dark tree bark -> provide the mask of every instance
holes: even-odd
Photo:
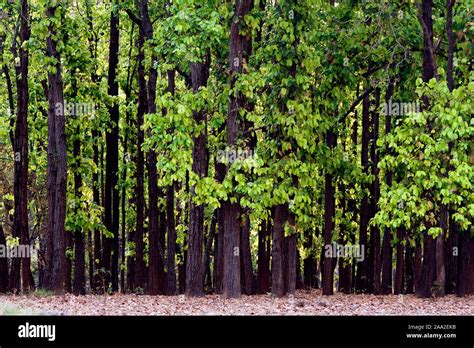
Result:
[[[3,257],[1,258],[0,259],[0,293],[6,293],[8,290],[8,282],[9,278],[8,265],[8,258]],[[6,240],[3,228],[1,224],[0,225],[0,245],[6,245]]]
[[[144,140],[144,132],[142,128],[144,120],[144,115],[147,110],[147,92],[145,76],[143,47],[144,41],[144,36],[140,31],[137,41],[138,50],[137,59],[137,74],[138,96],[138,103],[136,127],[137,134],[136,151],[136,170],[135,174],[136,178],[135,192],[136,208],[136,230],[134,238],[135,244],[134,277],[133,288],[145,289],[145,273],[144,250],[144,205],[144,156],[142,148]]]
[[[445,252],[446,262],[446,294],[456,293],[457,283],[458,265],[459,251],[459,247],[458,243],[459,239],[457,225],[454,220],[452,212],[450,212],[449,217],[449,234],[448,238]]]
[[[416,1],[418,12],[418,16],[423,32],[423,81],[428,83],[434,76],[438,80],[437,66],[435,59],[435,52],[433,40],[433,21],[432,14],[433,0],[423,0],[421,5]],[[437,263],[437,258],[444,256],[444,235],[439,236],[437,241],[434,241],[432,237],[425,232],[424,237],[423,266],[416,292],[417,296],[427,298],[432,296],[432,288],[433,282],[436,276],[436,263],[442,264],[440,259]],[[428,97],[424,96],[423,99],[425,109],[429,109],[429,102]],[[436,247],[443,249],[436,253]],[[430,131],[430,124],[427,124],[427,130]],[[444,294],[444,283],[442,291]],[[426,231],[430,230],[427,227]]]
[[[118,271],[119,249],[119,210],[120,200],[118,186],[119,170],[118,166],[119,162],[118,153],[119,149],[119,106],[118,102],[113,102],[108,108],[111,123],[110,130],[106,132],[106,148],[107,152],[106,157],[105,194],[104,204],[105,212],[105,225],[108,231],[112,233],[113,238],[105,238],[103,245],[103,266],[106,272],[106,288],[111,281],[112,291],[118,291]],[[110,20],[110,34],[108,74],[108,95],[112,97],[118,96],[118,84],[117,77],[119,45],[119,16],[116,10],[112,10]]]
[[[296,292],[297,270],[298,263],[297,256],[297,236],[296,232],[294,232],[286,237],[287,253],[286,252],[287,262],[287,268],[286,290],[288,294],[293,294]],[[290,211],[288,221],[290,228],[296,228],[296,218],[294,214]]]
[[[222,293],[223,289],[223,276],[224,260],[223,256],[224,250],[224,217],[223,208],[221,207],[216,211],[217,217],[217,229],[215,247],[214,265],[215,273],[214,280],[215,278],[215,289],[217,293]]]
[[[405,267],[405,274],[406,286],[404,292],[406,294],[413,294],[414,292],[414,249],[410,243],[410,238],[411,236],[408,232],[406,235],[405,255],[405,259],[404,263]]]
[[[221,201],[221,207],[217,209],[216,213],[217,221],[217,228],[215,248],[214,262],[215,284],[215,289],[218,294],[223,292],[224,264],[224,226],[225,222],[224,211],[224,203],[225,202]],[[216,159],[214,160],[215,174],[215,179],[218,183],[222,183],[226,175],[226,165]],[[219,133],[222,133],[225,129],[225,123],[218,129]]]
[[[420,280],[422,269],[422,247],[421,242],[419,237],[417,237],[415,241],[415,255],[414,276],[414,282],[415,292],[416,290]]]
[[[74,240],[72,235],[73,234],[68,231],[69,232],[65,232],[66,244],[66,266],[65,287],[65,291],[68,293],[72,293],[72,272],[73,260],[69,253],[72,253],[74,250]]]
[[[436,263],[436,245],[435,241],[431,236],[426,233],[423,238],[424,238],[423,247],[423,262],[421,272],[416,289],[416,296],[421,297],[428,298],[432,296],[432,285],[436,275],[435,273]],[[426,224],[427,231],[431,227],[428,222]]]
[[[260,227],[258,235],[258,245],[257,276],[258,290],[260,294],[267,294],[270,290],[270,251],[267,247],[267,241],[271,236],[271,226],[270,221],[264,221]]]
[[[361,161],[361,165],[366,173],[368,173],[368,159],[369,137],[370,137],[369,130],[369,120],[370,98],[368,94],[363,98],[362,125],[362,138]],[[368,196],[364,193],[361,203],[360,212],[360,219],[359,242],[360,246],[364,248],[367,252],[367,239],[369,215],[368,214]],[[359,262],[358,264],[356,276],[356,290],[359,292],[366,292],[368,287],[367,280],[368,282],[367,273],[367,258],[364,258],[364,260]]]
[[[153,148],[146,153],[146,158],[148,174],[148,190],[149,200],[148,215],[149,225],[148,229],[149,235],[149,254],[148,285],[147,292],[151,295],[164,293],[166,284],[166,275],[164,269],[164,261],[163,257],[164,253],[163,244],[164,246],[165,225],[164,221],[160,221],[160,215],[163,220],[165,215],[160,213],[158,206],[158,197],[164,195],[159,192],[158,186],[157,155]],[[147,114],[156,114],[156,87],[158,75],[155,65],[157,58],[156,54],[153,50],[151,57],[152,64],[150,66],[148,73],[148,78],[147,91],[148,95],[147,106]],[[153,39],[154,35],[153,25],[149,15],[148,0],[140,0],[137,4],[139,8],[140,19],[139,23],[147,41],[154,47]],[[151,130],[148,134],[151,135]]]
[[[274,210],[274,218],[273,216],[274,223],[272,245],[272,256],[271,279],[271,284],[272,294],[277,297],[283,297],[286,291],[285,287],[284,252],[284,224],[288,218],[288,204],[283,204],[281,205],[277,205]]]
[[[406,230],[402,227],[397,228],[397,235],[396,258],[396,269],[394,283],[394,294],[397,295],[401,294],[403,292],[404,280],[404,247],[402,243],[405,238]]]
[[[373,218],[378,211],[378,203],[380,196],[380,191],[379,170],[378,166],[379,160],[379,153],[376,145],[379,135],[379,111],[380,89],[376,88],[375,91],[375,106],[372,115],[372,145],[371,149],[372,167],[372,171],[375,178],[372,187],[372,216]],[[380,229],[376,226],[371,226],[371,258],[373,263],[372,270],[373,271],[372,278],[372,292],[377,295],[382,293],[381,284],[381,257],[380,250],[381,252]]]
[[[189,234],[186,269],[186,295],[191,296],[201,296],[205,293],[203,289],[204,281],[203,258],[203,241],[204,219],[204,205],[199,205],[194,202],[195,190],[195,185],[191,189],[189,229]],[[208,170],[209,156],[207,146],[207,136],[206,131],[202,131],[199,135],[193,137],[193,150],[192,157],[193,161],[192,170],[199,178],[205,178],[208,174]],[[192,78],[193,92],[197,93],[201,87],[206,86],[209,77],[210,57],[210,53],[208,52],[201,62],[195,63],[191,63],[191,74]],[[193,113],[194,119],[197,124],[201,124],[206,121],[206,114],[200,110],[195,110]],[[238,274],[240,275],[239,269]]]
[[[73,293],[77,295],[85,295],[85,251],[84,236],[82,230],[76,230],[74,233],[74,274],[73,289]],[[76,197],[80,197],[80,193],[79,189],[82,185],[82,180],[81,176],[77,170],[74,175],[74,186]],[[74,146],[74,155],[77,159],[76,154],[79,156],[79,151],[78,149],[79,145],[75,143]]]
[[[231,202],[230,199],[224,205],[224,214],[225,218],[224,233],[224,269],[223,290],[224,296],[232,298],[238,298],[241,292],[240,285],[240,225],[239,221],[240,209],[240,205],[235,202]],[[240,75],[243,71],[244,60],[249,58],[246,55],[246,47],[251,41],[251,37],[245,36],[241,33],[242,27],[245,22],[243,19],[251,9],[253,5],[253,1],[249,0],[235,0],[235,13],[231,28],[229,47],[229,56],[230,88],[233,89]],[[240,111],[244,106],[245,101],[243,97],[240,93],[236,92],[231,95],[229,102],[227,122],[227,144],[233,151],[234,149],[239,131],[239,115]]]
[[[252,265],[252,261],[250,241],[250,219],[247,215],[242,223],[241,232],[241,237],[240,241],[241,243],[240,247],[241,251],[241,275],[243,290],[246,295],[252,295],[254,292],[254,277]]]
[[[315,269],[314,270],[315,259],[313,253],[314,253],[313,248],[313,230],[306,230],[306,237],[304,243],[305,248],[310,250],[308,257],[304,259],[303,264],[303,269],[304,285],[310,288],[314,287]]]
[[[391,231],[387,227],[384,231],[382,246],[382,266],[382,275],[381,290],[384,295],[392,293],[392,244],[391,246],[392,235]],[[389,80],[385,96],[385,102],[388,106],[393,95],[394,89],[394,77],[391,77]],[[391,116],[388,111],[385,116],[385,135],[390,134],[392,126],[391,120]],[[389,187],[392,185],[392,173],[388,172],[385,177],[386,183]]]
[[[121,259],[120,282],[120,287],[122,292],[125,293],[127,288],[125,280],[126,278],[124,266],[128,265],[126,255],[127,231],[127,226],[126,215],[127,208],[126,187],[125,183],[127,178],[128,164],[130,157],[129,148],[134,147],[129,145],[129,135],[130,131],[133,126],[131,123],[131,110],[127,107],[125,122],[125,130],[123,138],[123,155],[122,160],[123,166],[122,177],[121,200]],[[127,71],[127,76],[125,90],[126,101],[127,105],[132,101],[131,94],[131,90],[133,82],[133,78],[134,70],[133,73],[131,64],[128,64]],[[132,27],[130,33],[128,57],[128,61],[130,62],[132,58],[135,22],[132,22]]]
[[[29,96],[28,81],[29,60],[28,51],[23,43],[29,40],[30,34],[28,0],[21,0],[21,9],[20,15],[21,19],[20,36],[21,44],[19,50],[19,55],[20,65],[15,67],[17,86],[17,118],[15,126],[14,155],[15,160],[14,167],[14,210],[13,233],[14,237],[19,237],[22,245],[29,245],[28,214],[27,206],[28,202],[28,111]],[[18,281],[11,282],[19,292],[20,288],[19,279],[20,264],[21,262],[21,273],[23,292],[30,292],[30,258],[21,258],[13,261],[14,266],[11,274],[12,280],[18,279]]]
[[[104,285],[101,282],[100,270],[102,266],[101,239],[101,234],[99,229],[95,229],[93,233],[94,245],[94,253],[93,262],[91,259],[90,261],[93,265],[91,275],[91,290],[98,291]],[[94,172],[92,176],[93,186],[93,198],[94,204],[100,206],[101,204],[100,196],[99,177],[99,172]],[[100,169],[99,154],[99,148],[97,144],[99,137],[99,131],[92,131],[93,147],[93,160],[95,165]]]
[[[85,243],[82,228],[78,228],[73,231],[74,255],[74,269],[73,288],[72,290],[75,295],[85,295]],[[80,171],[81,163],[81,140],[78,134],[81,134],[81,130],[79,124],[76,127],[75,137],[73,142],[74,172],[73,176],[74,186],[74,194],[80,205],[81,197],[80,189],[82,185],[82,176]],[[74,70],[71,74],[72,78],[73,100],[77,97],[77,82]],[[76,201],[74,209],[75,213],[77,213],[79,206]]]
[[[175,184],[171,183],[168,187],[167,192],[167,219],[166,217],[168,234],[167,247],[167,280],[166,293],[169,295],[175,295],[177,290],[176,285],[176,270],[175,272],[176,264],[175,260],[176,254],[176,236],[174,212],[175,190]],[[175,70],[168,70],[168,90],[174,97],[175,89]]]
[[[49,237],[48,277],[45,283],[46,287],[58,293],[62,293],[65,289],[66,267],[66,259],[65,255],[66,245],[66,239],[64,227],[66,212],[66,194],[67,172],[65,122],[64,112],[57,112],[58,108],[64,110],[63,86],[60,55],[57,50],[57,29],[51,21],[48,27],[48,35],[46,45],[47,56],[55,60],[54,70],[48,72],[48,100],[49,104],[48,111],[48,178],[47,182],[48,196],[48,239]],[[58,6],[49,6],[46,11],[48,17],[53,17]]]
[[[452,217],[453,213],[446,204],[442,204],[440,208],[440,226],[445,236],[448,235],[446,250],[444,250],[444,256],[446,264],[446,268],[438,270],[437,282],[444,281],[446,293],[453,293],[455,288],[455,281],[457,273],[457,267],[456,258],[453,254],[453,248],[457,246],[457,234],[456,223]],[[453,76],[454,64],[454,53],[456,44],[455,37],[453,30],[453,8],[456,0],[446,0],[446,31],[448,39],[448,55],[446,76],[449,90],[453,92],[454,86],[454,80]],[[440,254],[438,263],[442,263]],[[453,144],[449,144],[449,149],[451,150]],[[448,171],[450,170],[450,166],[448,164]]]
[[[351,265],[350,258],[341,257],[338,261],[339,273],[339,291],[348,294],[351,292],[352,282],[352,269]],[[344,226],[341,225],[340,230],[339,245],[344,246],[346,245],[349,237],[348,233]],[[346,213],[347,208],[346,203],[345,193],[341,200],[342,213],[343,217]],[[346,191],[345,186],[342,181],[339,185],[339,189],[342,193]]]
[[[464,296],[469,293],[469,285],[468,281],[469,271],[469,265],[473,262],[471,261],[472,257],[470,251],[470,231],[460,231],[458,235],[459,240],[458,243],[459,247],[458,252],[458,264],[457,285],[457,289],[456,294],[460,297]]]
[[[92,237],[90,231],[88,235],[89,253],[89,277],[90,287],[92,291],[96,291],[99,283],[100,285],[100,278],[98,270],[101,268],[101,254],[100,231],[96,228],[93,233],[93,239],[94,247],[92,247]],[[94,22],[90,0],[86,0],[86,16],[88,23],[89,31],[94,34],[89,36],[89,46],[90,58],[95,61],[97,58],[98,37],[95,33],[94,28]],[[91,133],[92,136],[93,158],[94,165],[99,169],[99,150],[98,145],[99,133],[97,130],[93,129]],[[93,203],[98,206],[100,206],[99,180],[99,174],[95,171],[92,175]],[[94,64],[94,67],[91,73],[91,80],[94,84],[98,84],[99,77],[96,72],[97,70],[97,64]]]
[[[325,199],[323,237],[324,243],[324,247],[332,247],[332,233],[334,228],[335,200],[335,193],[333,183],[333,175],[330,173],[325,173]],[[333,270],[333,258],[324,257],[322,271],[322,281],[323,295],[333,295],[333,290],[334,275]],[[326,136],[326,143],[331,150],[336,146],[336,135],[331,129]]]

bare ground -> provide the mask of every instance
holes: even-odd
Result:
[[[389,295],[385,296],[365,295],[346,295],[338,293],[330,297],[322,296],[320,289],[311,291],[298,291],[296,295],[279,299],[274,298],[270,295],[243,296],[237,300],[224,298],[218,295],[209,295],[199,298],[188,298],[182,295],[176,296],[152,296],[123,294],[74,296],[69,294],[62,296],[0,296],[0,314],[81,315],[356,315],[474,315],[474,296],[459,298],[453,295],[434,299],[419,299],[412,295]]]

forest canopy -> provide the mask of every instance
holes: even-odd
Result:
[[[38,252],[32,258],[0,258],[0,292],[27,293],[39,288],[58,293],[71,292],[76,294],[118,292],[198,296],[215,292],[231,298],[265,292],[280,297],[302,288],[321,288],[325,296],[334,292],[388,294],[414,293],[420,297],[474,294],[474,166],[474,132],[473,19],[471,0],[360,1],[306,0],[0,0],[0,244],[11,246],[32,245]]]

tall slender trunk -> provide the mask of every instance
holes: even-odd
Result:
[[[352,275],[351,258],[340,257],[338,261],[339,277],[339,291],[348,294],[351,292],[352,282]],[[345,226],[341,225],[339,240],[339,245],[344,246],[347,244],[349,237],[348,232]],[[341,200],[340,204],[342,208],[342,215],[345,216],[347,208],[346,203],[346,199],[345,194]],[[339,191],[346,193],[346,187],[344,183],[340,181],[339,187]]]
[[[65,122],[62,74],[60,54],[57,50],[57,29],[53,21],[49,21],[48,32],[46,46],[47,56],[55,60],[54,69],[48,71],[48,172],[47,188],[48,192],[48,229],[49,251],[48,264],[49,270],[46,282],[47,288],[61,294],[65,289],[66,265],[66,239],[64,226],[66,214],[66,194],[67,172]],[[46,11],[49,18],[54,18],[58,6],[49,6]]]
[[[396,258],[396,270],[394,284],[394,294],[397,295],[403,293],[404,279],[404,247],[402,243],[405,238],[405,231],[404,227],[399,227],[397,230],[397,235]]]
[[[270,237],[270,233],[271,225],[269,220],[263,222],[261,226],[258,235],[258,244],[257,277],[258,289],[259,293],[264,294],[270,291],[270,254],[267,248],[267,241]]]
[[[433,39],[433,21],[432,14],[433,0],[423,0],[421,6],[416,2],[418,9],[418,16],[423,32],[423,81],[428,82],[434,77],[438,78],[437,67],[435,59],[435,53]],[[432,296],[432,288],[433,282],[436,276],[436,247],[442,247],[444,244],[444,235],[438,237],[440,241],[434,241],[432,237],[425,231],[424,238],[423,266],[416,293],[418,297],[423,297],[427,298]],[[429,109],[429,100],[427,96],[423,96],[423,100],[425,109]],[[442,251],[438,250],[438,256],[444,253],[444,247]],[[427,130],[430,131],[431,125],[427,124]],[[430,230],[427,227],[426,231]],[[444,293],[444,284],[443,291]]]
[[[443,296],[447,292],[452,291],[451,284],[448,284],[448,280],[453,280],[452,275],[449,274],[449,271],[456,271],[456,269],[451,266],[455,263],[453,259],[452,245],[450,245],[454,239],[450,236],[456,232],[454,230],[449,232],[448,247],[452,247],[450,252],[448,248],[444,249],[444,239],[447,234],[448,236],[448,227],[453,226],[454,228],[454,224],[450,224],[450,218],[451,212],[446,204],[441,203],[440,210],[440,221],[441,235],[437,241],[437,284],[442,287],[441,292]],[[448,89],[452,92],[454,88],[454,80],[453,75],[454,65],[455,37],[453,31],[452,24],[453,8],[456,0],[446,0],[446,32],[448,39],[448,55],[446,77],[448,84]],[[448,177],[451,165],[447,162],[447,170],[444,175]],[[450,151],[452,148],[452,143],[451,142],[448,147]],[[445,270],[448,269],[448,274]]]
[[[174,211],[175,203],[175,183],[173,182],[168,186],[167,193],[167,219],[166,217],[168,236],[167,243],[167,280],[166,293],[169,295],[175,295],[177,290],[176,285],[176,264],[175,260],[176,254],[176,235]],[[168,70],[168,90],[174,97],[175,89],[175,70]]]
[[[133,285],[129,287],[145,289],[145,273],[144,250],[144,199],[144,156],[142,148],[144,140],[144,132],[142,128],[144,120],[144,115],[147,110],[147,93],[145,76],[143,47],[145,38],[143,34],[139,31],[137,42],[138,49],[137,60],[137,74],[138,96],[138,103],[136,127],[137,136],[136,145],[136,169],[135,174],[136,180],[135,191],[136,213],[136,229],[134,238],[135,246],[134,274]]]
[[[9,277],[8,266],[8,259],[4,257],[0,258],[0,293],[6,293],[8,290],[8,281]],[[6,240],[3,228],[3,227],[0,223],[0,245],[6,245]]]
[[[77,295],[81,295],[85,294],[85,250],[84,237],[82,227],[74,231],[74,270],[73,293]],[[82,177],[80,173],[80,158],[81,154],[80,145],[80,138],[75,138],[73,146],[73,155],[77,163],[74,172],[74,191],[76,199],[80,200],[81,193],[79,192],[82,185]],[[80,134],[79,128],[76,134]]]
[[[335,193],[333,181],[333,175],[330,173],[325,173],[325,189],[324,200],[325,204],[324,213],[324,223],[323,232],[324,248],[332,247],[332,235],[334,227],[335,201]],[[322,274],[322,281],[323,295],[333,295],[334,281],[333,264],[334,260],[333,257],[326,257],[326,254],[323,261]],[[336,135],[331,129],[326,136],[326,143],[332,151],[337,143]]]
[[[271,284],[272,294],[277,297],[282,297],[285,293],[284,264],[284,224],[287,220],[288,214],[288,205],[285,204],[275,206],[273,219],[274,221],[273,231],[272,250]]]
[[[186,295],[191,296],[200,296],[204,295],[203,244],[204,218],[204,205],[194,203],[195,189],[194,185],[190,191],[190,201],[189,208],[190,212],[189,223],[189,233],[186,268]],[[201,179],[208,175],[208,170],[209,156],[207,146],[207,127],[198,135],[193,137],[193,148],[192,157],[193,161],[192,168],[193,172]],[[201,87],[206,86],[209,77],[210,59],[210,53],[207,51],[206,56],[202,58],[201,62],[191,63],[191,73],[193,92],[197,93]],[[193,113],[194,121],[198,124],[207,123],[205,111],[195,110]]]
[[[392,260],[391,229],[385,228],[383,237],[382,246],[382,266],[382,277],[381,288],[382,294],[392,294]],[[394,77],[390,77],[385,95],[385,102],[388,106],[393,95],[394,89]],[[392,125],[390,112],[385,113],[385,135],[390,134]],[[387,186],[391,187],[392,183],[392,174],[389,170],[386,174],[385,178]]]
[[[96,228],[93,233],[94,247],[93,260],[89,260],[93,265],[91,268],[90,281],[91,285],[91,290],[96,291],[101,287],[101,280],[100,271],[102,263],[101,242],[101,234],[100,230]],[[97,171],[92,174],[93,188],[93,201],[97,206],[101,205],[100,193],[99,180],[99,174]],[[93,159],[94,163],[100,171],[99,152],[99,148],[97,144],[100,138],[99,131],[92,131],[93,151]]]
[[[362,125],[362,139],[361,160],[361,164],[366,174],[368,171],[368,159],[369,137],[369,120],[370,98],[369,94],[363,98]],[[369,218],[368,213],[368,199],[367,194],[364,193],[361,203],[360,212],[360,220],[359,241],[360,247],[367,251],[367,244],[368,222]],[[359,262],[358,265],[356,277],[356,290],[359,292],[366,292],[368,287],[367,280],[368,282],[367,273],[367,258],[364,258],[364,260]]]
[[[241,237],[240,241],[241,257],[241,274],[242,284],[244,291],[245,295],[252,295],[254,292],[254,276],[252,266],[252,262],[250,240],[250,219],[247,215],[241,227]]]
[[[223,292],[226,297],[234,298],[238,298],[241,292],[240,285],[240,222],[240,205],[236,202],[231,202],[230,199],[224,203],[225,226],[224,224],[224,269]],[[245,49],[251,40],[250,36],[244,36],[241,32],[243,28],[242,26],[245,22],[243,19],[251,9],[253,2],[250,0],[235,0],[235,13],[231,28],[229,47],[229,56],[230,88],[234,89],[240,74],[242,74],[245,61],[247,59]],[[245,102],[243,95],[236,91],[231,96],[229,101],[227,123],[227,146],[233,151],[238,151],[235,147],[237,138],[239,131],[239,113]]]
[[[406,294],[414,294],[414,259],[413,255],[414,249],[411,245],[410,240],[413,235],[407,232],[405,238],[406,242],[405,249],[405,259],[404,263],[405,269],[405,274],[406,286],[404,292]]]
[[[17,118],[15,128],[14,155],[15,160],[14,167],[14,214],[13,235],[20,238],[21,245],[30,245],[28,225],[28,150],[28,109],[29,97],[28,80],[29,60],[28,51],[26,47],[23,43],[28,41],[30,36],[28,0],[21,0],[21,18],[20,37],[21,43],[19,51],[19,57],[20,65],[15,68],[16,72],[17,90]],[[12,278],[18,278],[19,267],[21,262],[22,287],[24,292],[30,291],[30,258],[23,258],[12,262],[18,266],[12,269]],[[15,285],[17,290],[20,290],[19,278]]]
[[[373,196],[372,197],[372,218],[378,211],[378,203],[380,196],[380,191],[379,170],[378,166],[379,160],[379,156],[377,146],[377,142],[379,135],[379,111],[380,89],[376,88],[375,93],[374,109],[372,115],[373,131],[371,152],[372,162],[372,167],[374,178],[372,189]],[[382,293],[381,284],[381,257],[380,250],[381,246],[380,235],[380,229],[376,226],[371,226],[371,251],[373,264],[372,271],[373,269],[372,282],[373,280],[372,289],[374,294],[378,295]]]
[[[108,108],[111,123],[110,129],[106,134],[106,147],[107,151],[106,158],[105,197],[104,201],[105,215],[105,225],[108,231],[112,233],[113,237],[104,239],[103,252],[103,266],[106,272],[106,287],[111,282],[112,291],[118,291],[118,285],[119,235],[119,210],[120,200],[118,186],[119,169],[118,166],[119,160],[118,156],[119,148],[119,104],[115,100]],[[119,44],[119,15],[114,8],[111,12],[110,23],[110,38],[108,64],[108,95],[112,97],[118,96],[118,83],[117,79]]]

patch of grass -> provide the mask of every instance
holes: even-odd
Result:
[[[42,289],[37,289],[31,294],[34,296],[42,298],[47,297],[54,296],[54,292],[48,290]]]

